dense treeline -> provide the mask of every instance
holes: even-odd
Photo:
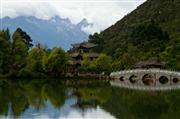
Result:
[[[113,57],[114,70],[127,69],[131,68],[136,63],[140,61],[149,59],[153,57],[157,57],[161,60],[167,62],[165,68],[169,69],[180,70],[180,30],[180,0],[148,0],[143,4],[138,7],[138,8],[128,15],[114,25],[98,34],[98,33],[89,36],[90,42],[98,44],[98,46],[95,50],[99,52],[103,52]]]
[[[81,65],[82,66],[78,68],[78,71],[84,73],[96,73],[101,74],[99,73],[107,74],[107,75],[111,73],[112,69],[112,61],[111,57],[104,54],[100,54],[100,56],[96,59],[92,61],[91,60],[89,56],[90,55],[85,55],[83,58],[83,60]]]
[[[108,56],[104,54],[101,54],[97,59],[92,62],[89,56],[84,57],[82,62],[82,66],[75,69],[67,62],[70,60],[70,56],[63,49],[59,48],[48,49],[47,47],[43,46],[40,44],[33,46],[31,37],[24,31],[20,28],[19,28],[13,33],[12,37],[8,29],[6,30],[0,31],[0,77],[22,77],[26,78],[35,77],[55,77],[68,76],[65,74],[67,74],[69,70],[76,70],[76,73],[80,72],[83,73],[100,73],[104,72],[105,74],[109,74],[111,71],[111,57]]]
[[[66,67],[67,61],[67,56],[65,52],[65,51],[60,48],[47,49],[46,47],[42,47],[39,43],[37,46],[33,47],[32,40],[30,36],[25,32],[21,29],[19,28],[13,33],[12,38],[8,29],[6,30],[0,31],[0,74],[7,77],[29,77],[33,76],[37,77],[41,76],[45,76],[45,74],[49,76],[61,76],[65,74]]]

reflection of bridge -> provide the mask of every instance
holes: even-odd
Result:
[[[171,90],[180,88],[180,72],[169,71],[165,70],[155,69],[150,69],[144,70],[136,69],[134,70],[129,70],[117,72],[114,72],[110,74],[111,80],[111,85],[127,88],[141,90]]]

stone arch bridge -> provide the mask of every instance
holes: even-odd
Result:
[[[180,89],[180,72],[171,71],[156,69],[149,69],[145,70],[141,69],[136,69],[134,70],[128,70],[116,72],[112,72],[110,75],[111,79],[110,83],[112,84],[110,85],[126,88],[140,90],[169,90]]]

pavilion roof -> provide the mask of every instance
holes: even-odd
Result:
[[[153,58],[146,61],[143,61],[139,62],[133,66],[136,68],[143,68],[151,66],[156,66],[160,67],[165,65],[165,62],[160,61],[158,58]]]
[[[92,48],[96,46],[97,45],[89,42],[83,42],[81,43],[73,44],[71,45],[75,48],[83,47],[88,48]]]

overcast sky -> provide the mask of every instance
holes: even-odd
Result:
[[[11,17],[24,16],[34,16],[41,19],[47,19],[47,20],[53,17],[54,16],[59,16],[62,18],[68,18],[72,21],[71,22],[75,24],[79,22],[84,18],[86,18],[89,22],[93,24],[93,26],[89,26],[85,28],[83,28],[83,30],[89,33],[99,32],[99,31],[103,30],[113,24],[119,20],[124,16],[129,13],[146,0],[1,0],[1,13],[0,18],[7,16]]]

